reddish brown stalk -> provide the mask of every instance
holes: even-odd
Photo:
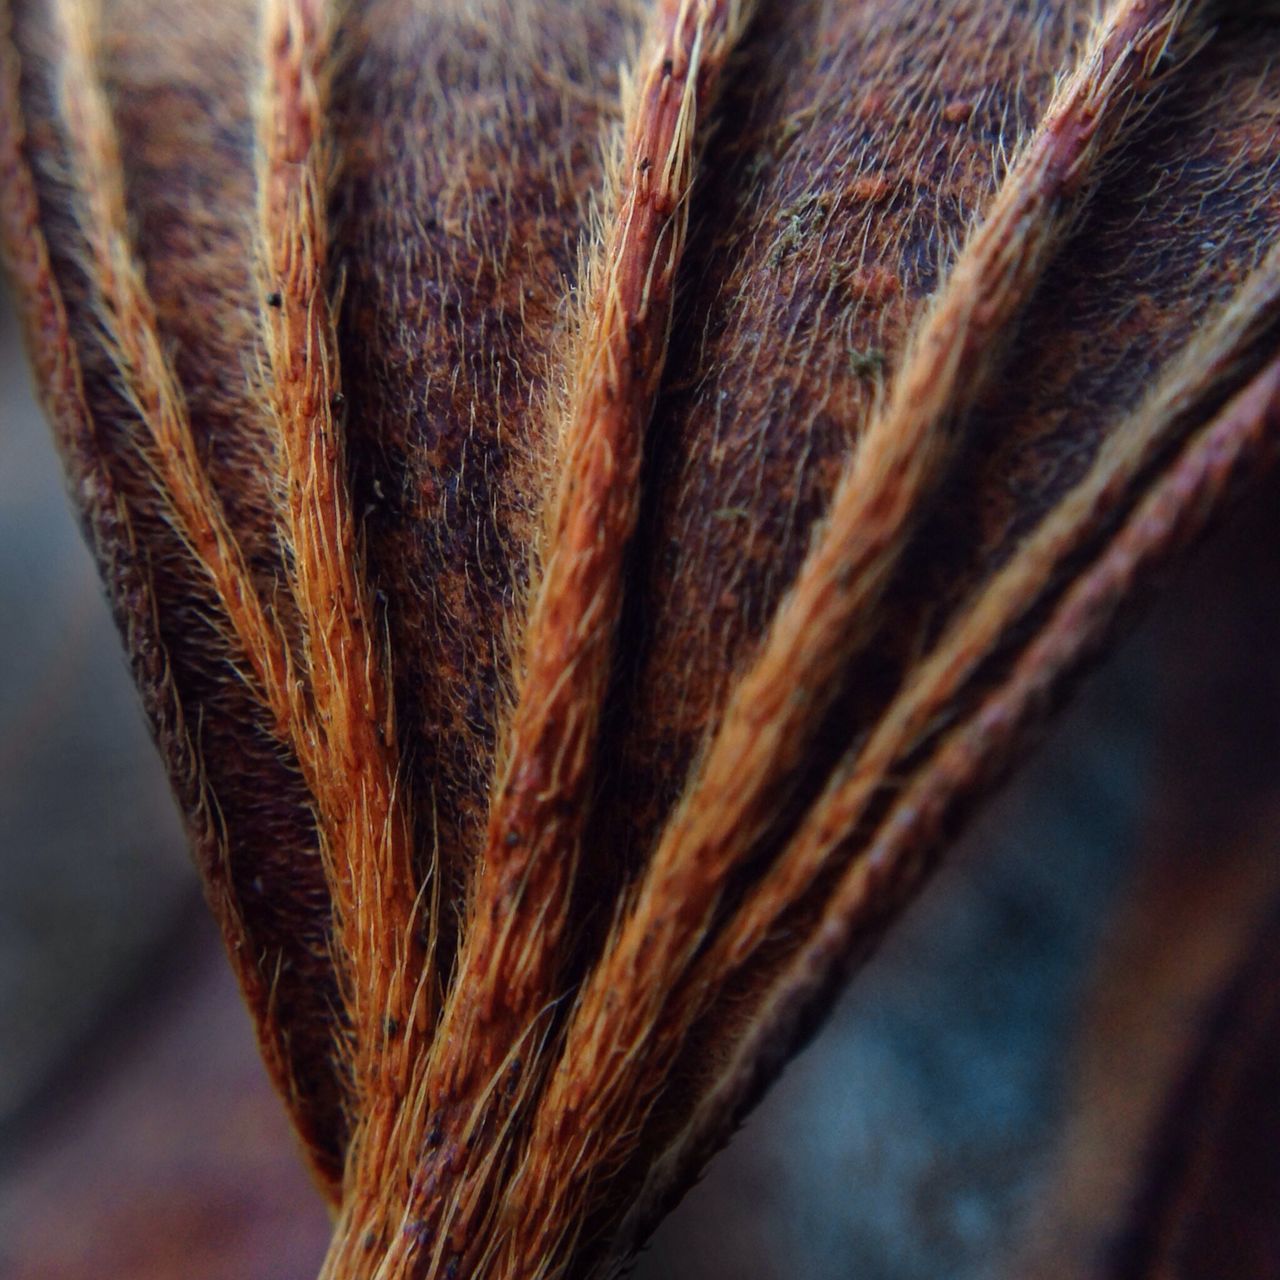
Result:
[[[564,1243],[553,1234],[574,1220],[593,1182],[624,1159],[645,1108],[646,1048],[671,989],[692,962],[729,871],[743,858],[777,804],[779,791],[799,764],[813,724],[838,684],[839,674],[873,629],[877,602],[929,495],[941,480],[954,446],[954,426],[992,374],[997,337],[1027,300],[1083,185],[1136,106],[1160,58],[1190,8],[1183,0],[1120,0],[1100,25],[1078,69],[1065,81],[918,331],[886,405],[870,424],[838,488],[826,528],[767,634],[761,654],[736,687],[698,776],[667,829],[627,916],[583,990],[559,1065],[542,1101],[510,1207],[521,1205],[508,1250],[514,1259],[554,1256]]]
[[[393,707],[381,635],[370,602],[344,474],[340,378],[334,319],[326,291],[329,249],[325,203],[330,162],[324,121],[331,18],[325,0],[268,0],[263,16],[265,80],[259,100],[259,269],[266,362],[264,377],[278,468],[276,522],[303,631],[302,654],[315,732],[295,744],[314,799],[336,920],[336,945],[355,1042],[355,1077],[369,1107],[406,1075],[406,1056],[417,1051],[428,1022],[425,997],[430,984],[413,931],[415,897],[410,823],[400,777]]]
[[[1194,539],[1238,484],[1253,482],[1275,464],[1280,450],[1280,357],[1274,358],[1186,447],[1169,471],[1143,499],[1092,567],[1067,591],[1036,638],[1019,657],[1007,681],[961,726],[950,734],[893,807],[875,837],[844,874],[818,922],[764,996],[745,1035],[686,1124],[652,1168],[617,1237],[618,1257],[623,1257],[649,1227],[665,1196],[705,1159],[713,1143],[778,1064],[769,1046],[791,1043],[790,1034],[841,963],[858,956],[918,886],[955,801],[991,779],[1008,763],[1009,746],[1045,715],[1059,687],[1104,639],[1136,584]]]
[[[995,578],[982,588],[883,715],[867,743],[845,760],[768,873],[750,890],[742,906],[726,922],[683,981],[667,993],[661,1020],[637,1057],[650,1082],[640,1096],[655,1094],[686,1034],[804,893],[861,822],[869,803],[905,759],[921,747],[929,731],[1001,637],[1040,600],[1066,559],[1078,553],[1087,538],[1131,493],[1138,474],[1186,420],[1234,374],[1239,355],[1273,318],[1280,299],[1280,250],[1274,248],[1216,320],[1188,346],[1144,404],[1108,438],[1090,470]]]
[[[726,61],[746,24],[749,6],[739,0],[664,0],[627,91],[624,152],[614,178],[616,195],[598,254],[588,263],[585,312],[571,357],[570,393],[559,435],[561,480],[549,511],[542,570],[522,642],[522,672],[475,884],[463,948],[408,1131],[399,1135],[411,1159],[421,1148],[419,1133],[430,1117],[432,1146],[416,1179],[411,1234],[398,1233],[380,1274],[399,1274],[420,1238],[432,1241],[435,1268],[448,1253],[477,1246],[475,1215],[485,1201],[474,1192],[494,1169],[492,1139],[479,1140],[500,1100],[509,1109],[529,1085],[521,1069],[559,968],[591,772],[591,764],[621,602],[624,556],[637,520],[643,438],[664,365],[676,273],[686,236],[687,197],[695,166],[695,147]],[[349,1240],[359,1243],[366,1229],[352,1227],[341,1232],[325,1274],[345,1276],[352,1265]],[[474,1158],[463,1153],[474,1140],[480,1150]]]
[[[599,720],[622,593],[623,558],[637,518],[642,444],[664,362],[675,276],[685,238],[697,129],[710,107],[717,80],[746,19],[741,3],[666,0],[630,93],[626,140],[617,201],[599,261],[592,263],[585,292],[590,302],[573,359],[572,391],[561,432],[561,479],[550,513],[544,568],[523,640],[523,676],[507,737],[504,770],[496,786],[473,912],[443,1029],[470,1048],[465,1070],[485,1076],[527,1027],[548,990],[559,956]],[[462,1060],[452,1061],[447,1050],[430,1075],[437,1102],[459,1091]]]
[[[179,533],[209,578],[250,677],[270,711],[282,741],[303,740],[310,732],[287,644],[279,627],[266,613],[198,455],[184,397],[159,338],[155,308],[131,249],[118,140],[96,65],[89,0],[56,0],[57,25],[65,46],[60,69],[60,100],[81,211],[81,223],[108,344],[125,392],[146,434],[136,444],[155,474],[157,486]]]
[[[1280,260],[1272,186],[1276,84],[1251,19],[1233,17],[1178,78],[1164,76],[1169,41],[1184,55],[1216,7],[1193,0],[1114,0],[1083,6],[917,3],[763,5],[715,148],[700,152],[752,0],[645,0],[428,3],[330,0],[181,0],[152,32],[132,0],[0,0],[0,227],[42,387],[147,707],[268,1059],[338,1210],[326,1280],[547,1280],[612,1273],[769,1081],[841,975],[873,947],[976,797],[1102,638],[1124,598],[1280,449]],[[415,840],[432,818],[448,865],[419,916]],[[1149,128],[1133,129],[1157,74],[1174,82]],[[672,429],[641,478],[654,408]]]
[[[655,1090],[685,1034],[760,947],[790,908],[797,904],[865,816],[871,802],[902,762],[922,747],[930,731],[998,641],[1041,600],[1065,561],[1078,553],[1090,534],[1130,496],[1137,476],[1197,410],[1235,374],[1238,357],[1274,318],[1280,299],[1280,249],[1273,249],[1219,316],[1177,358],[1145,403],[1107,439],[1089,471],[1005,566],[976,595],[878,721],[867,743],[847,757],[768,873],[753,888],[669,999],[659,1027],[646,1046],[647,1068]]]

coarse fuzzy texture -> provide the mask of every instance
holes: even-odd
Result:
[[[235,0],[219,7],[134,0],[0,2],[0,229],[40,388],[268,1064],[337,1218],[326,1277],[559,1278],[614,1274],[725,1139],[915,890],[979,795],[999,777],[1158,571],[1274,461],[1280,436],[1280,26],[1273,11],[1205,0],[889,0],[535,0]]]
[[[271,411],[269,443],[276,476],[277,534],[302,628],[300,662],[310,704],[286,734],[315,802],[319,843],[333,902],[334,957],[354,1044],[351,1069],[361,1114],[394,1112],[406,1068],[393,1059],[420,1054],[434,990],[430,954],[417,937],[418,892],[415,886],[407,801],[402,782],[384,636],[372,605],[343,465],[342,394],[330,284],[327,206],[331,159],[325,116],[332,18],[327,0],[281,0],[265,5],[262,18],[266,74],[258,96],[259,294],[265,356],[261,379]]]
[[[329,895],[314,854],[310,809],[296,775],[274,738],[274,718],[227,661],[227,620],[220,621],[208,573],[194,575],[169,503],[151,485],[138,451],[140,420],[118,385],[115,361],[102,339],[97,306],[82,267],[87,251],[75,235],[69,145],[56,108],[59,40],[48,9],[5,9],[6,172],[6,263],[20,287],[30,350],[86,535],[100,566],[148,716],[186,816],[193,851],[256,1026],[267,1067],[287,1102],[319,1183],[332,1198],[337,1195],[346,1129],[346,1092],[333,1056],[338,995],[329,956]],[[163,201],[156,200],[147,242],[173,253],[176,270],[166,290],[149,289],[172,344],[174,317],[188,314],[189,280],[208,313],[233,318],[216,332],[231,342],[250,333],[238,293],[247,285],[227,222],[207,203],[193,224],[168,219]],[[259,447],[248,443],[239,455],[227,438],[220,473],[204,447],[202,459],[226,505],[246,565],[271,560],[265,508],[253,493]],[[188,44],[185,81],[172,64],[159,91],[176,134],[191,130],[205,147],[247,121],[233,96],[223,100],[224,117],[201,118],[191,80],[211,73],[229,89],[237,83],[234,51],[203,61],[198,74]],[[262,419],[238,381],[187,385],[187,407],[203,430],[240,422],[251,438]],[[194,143],[156,130],[131,135],[138,149],[122,152],[125,175],[150,184]],[[201,340],[208,356],[219,350],[206,334]],[[176,341],[180,369],[186,343]],[[232,473],[249,482],[226,483]]]
[[[437,1270],[445,1257],[489,1238],[492,1198],[472,1198],[466,1152],[477,1151],[485,1182],[493,1179],[494,1154],[484,1135],[506,1127],[539,1082],[537,1045],[560,975],[582,827],[589,801],[596,739],[622,597],[625,558],[637,518],[643,441],[665,357],[675,279],[686,237],[689,188],[700,134],[725,63],[745,25],[747,9],[735,2],[704,6],[683,0],[658,6],[642,43],[635,79],[624,93],[623,143],[600,214],[606,223],[599,256],[586,264],[581,308],[566,354],[570,375],[555,437],[556,479],[535,564],[514,700],[472,896],[480,908],[472,915],[431,1051],[411,1076],[415,1124],[400,1142],[408,1163],[393,1179],[414,1185],[411,1203],[393,1210],[412,1217],[412,1234],[389,1231],[377,1185],[388,1177],[383,1168],[349,1211],[362,1220],[347,1235],[358,1242],[371,1232],[387,1242],[388,1257],[432,1240]],[[354,1260],[337,1254],[327,1264],[334,1277],[349,1274]],[[427,1125],[434,1139],[423,1155]]]
[[[539,1234],[514,1246],[528,1269],[530,1260],[562,1249],[543,1224],[577,1220],[580,1210],[559,1216],[552,1207],[581,1195],[605,1166],[627,1155],[619,1135],[639,1134],[667,1064],[702,1011],[703,992],[692,1002],[671,999],[701,947],[729,875],[746,857],[778,804],[779,783],[803,756],[807,732],[815,728],[839,673],[866,638],[891,569],[944,466],[955,421],[974,399],[990,367],[997,334],[1028,297],[1060,219],[1066,189],[1084,181],[1093,155],[1120,124],[1186,9],[1123,4],[1100,26],[1077,71],[1063,84],[913,338],[883,409],[873,413],[836,489],[826,523],[762,641],[760,653],[738,680],[707,753],[639,880],[634,901],[583,989],[567,1034],[563,1063],[539,1108],[518,1189],[524,1221]],[[801,890],[783,875],[764,878],[759,892],[773,914],[783,914]],[[740,955],[720,956],[713,942],[708,987],[731,975]],[[820,800],[812,815],[820,826],[832,824]],[[747,955],[757,948],[768,927],[747,942]],[[668,1001],[678,1006],[674,1017],[663,1017]],[[855,815],[835,829],[841,834],[852,826]]]
[[[1189,446],[1165,478],[1149,492],[1097,562],[1067,593],[1004,681],[963,724],[949,734],[890,809],[873,838],[860,847],[825,902],[820,920],[759,1001],[750,1030],[735,1047],[735,1054],[691,1115],[686,1128],[648,1173],[648,1184],[628,1216],[643,1225],[654,1212],[653,1202],[700,1164],[715,1136],[726,1131],[775,1065],[775,1045],[794,1043],[795,1029],[836,973],[873,940],[904,899],[917,889],[956,800],[1009,767],[1009,752],[1018,732],[1043,717],[1058,691],[1064,674],[1084,646],[1094,647],[1107,638],[1128,588],[1200,531],[1217,498],[1238,489],[1260,467],[1275,465],[1280,417],[1280,360],[1274,358]],[[829,830],[818,837],[834,842],[838,834]],[[619,1238],[634,1238],[625,1223]]]

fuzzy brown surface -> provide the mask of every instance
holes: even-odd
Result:
[[[67,468],[269,1064],[341,1216],[327,1275],[547,1277],[615,1270],[724,1138],[917,886],[979,794],[996,779],[1160,569],[1275,461],[1277,421],[1280,25],[1266,10],[1172,0],[884,3],[461,4],[339,4],[315,26],[321,104],[305,126],[335,162],[305,235],[258,184],[293,180],[255,116],[271,58],[254,7],[106,3],[79,90],[62,16],[93,4],[11,5],[18,93],[1,118],[35,213],[12,182],[4,209],[6,251]],[[170,401],[250,585],[229,587],[190,497],[142,444]],[[116,136],[129,224],[102,235],[76,119],[99,93]],[[137,375],[97,245],[125,245],[138,262],[154,360]],[[718,93],[685,92],[693,127],[663,114],[660,85],[679,80],[704,35]],[[286,258],[316,245],[318,273],[273,290]],[[257,659],[243,613],[279,638],[280,662]],[[680,180],[647,204],[648,164],[676,165]],[[324,441],[318,473],[306,476],[308,431]],[[424,1009],[446,1010],[434,1045]]]

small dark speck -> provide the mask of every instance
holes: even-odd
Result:
[[[662,68],[662,73],[664,77],[670,77],[673,72],[673,60],[668,58],[663,61]]]
[[[267,294],[266,302],[269,306],[277,309],[282,307],[283,301],[282,294],[278,291],[273,291]]]
[[[887,362],[885,353],[877,348],[869,348],[865,350],[855,350],[850,353],[850,367],[854,376],[862,378],[874,378],[881,374]]]
[[[522,1064],[520,1059],[518,1058],[512,1062],[503,1091],[508,1100],[514,1094],[519,1082],[520,1073]]]

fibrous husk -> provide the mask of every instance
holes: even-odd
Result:
[[[1273,461],[1280,418],[1277,18],[1256,7],[1163,0],[890,3],[679,0],[607,4],[284,0],[155,6],[143,0],[8,0],[3,37],[0,227],[56,438],[264,1052],[338,1220],[327,1276],[553,1276],[614,1271],[701,1168],[913,892],[977,797],[996,780],[1161,567]]]

